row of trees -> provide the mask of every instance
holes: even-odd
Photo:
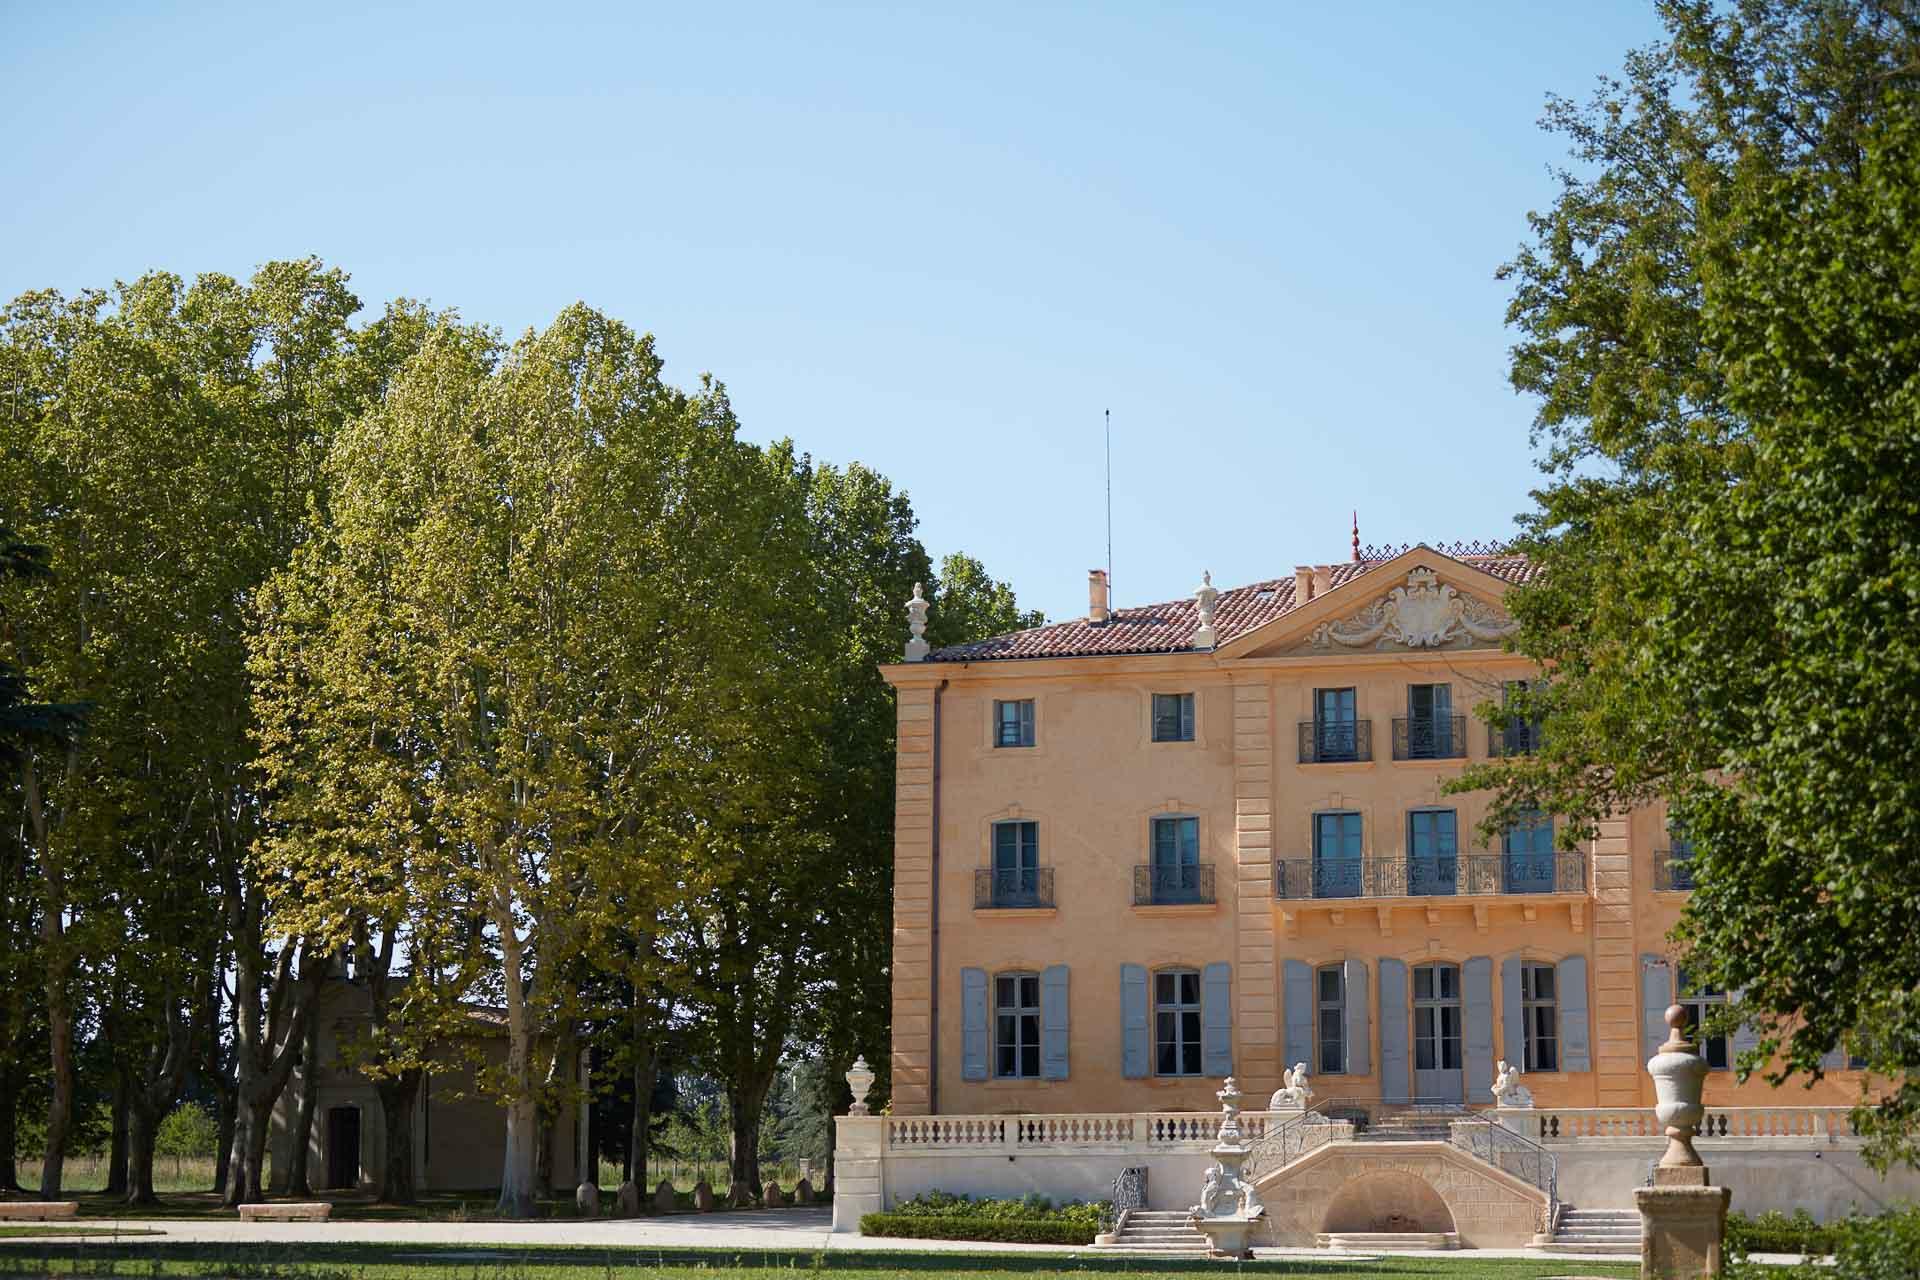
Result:
[[[669,386],[651,339],[583,305],[509,344],[492,330],[403,300],[366,324],[341,272],[302,261],[268,264],[249,281],[152,275],[107,292],[19,297],[0,323],[0,516],[24,550],[5,594],[14,714],[7,722],[6,916],[0,950],[0,1180],[14,1174],[11,1124],[26,1083],[43,1079],[48,1103],[42,1193],[58,1193],[81,1040],[105,1045],[128,1132],[128,1195],[150,1200],[154,1128],[194,1077],[217,1095],[225,1200],[259,1197],[269,1116],[310,1036],[323,973],[345,961],[370,994],[373,1027],[351,1050],[378,1084],[390,1128],[386,1195],[411,1197],[406,1121],[432,1051],[478,1002],[504,1011],[510,1050],[478,1085],[504,1104],[508,1137],[501,1208],[531,1210],[540,1126],[571,1101],[581,1052],[632,1081],[640,1178],[662,1045],[723,1083],[733,1122],[735,1183],[756,1186],[759,1114],[782,1061],[804,1046],[841,1071],[858,1052],[884,1061],[892,798],[892,708],[876,665],[898,654],[911,584],[933,583],[938,639],[1021,625],[1011,594],[962,556],[932,571],[908,501],[877,474],[743,441],[721,385]]]

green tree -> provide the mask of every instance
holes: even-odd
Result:
[[[1920,706],[1920,424],[1914,219],[1920,211],[1913,88],[1920,73],[1920,17],[1897,5],[1789,2],[1661,5],[1670,38],[1641,53],[1583,109],[1555,100],[1546,123],[1568,134],[1580,162],[1513,265],[1514,384],[1538,396],[1548,475],[1521,546],[1546,570],[1538,583],[1511,594],[1521,648],[1547,673],[1522,702],[1488,716],[1541,718],[1545,743],[1538,756],[1469,770],[1458,785],[1497,789],[1490,830],[1526,807],[1565,813],[1570,840],[1607,814],[1663,799],[1699,850],[1694,890],[1679,935],[1694,980],[1743,992],[1735,1013],[1762,1033],[1740,1065],[1777,1082],[1820,1075],[1822,1057],[1842,1047],[1866,1058],[1888,1100],[1855,1113],[1874,1160],[1913,1159],[1920,1108],[1920,961],[1909,943],[1920,923],[1920,877],[1908,852],[1920,836],[1920,758],[1908,729]]]
[[[935,647],[973,641],[1045,624],[1043,612],[1020,609],[1011,586],[993,579],[979,560],[962,553],[951,553],[942,559],[934,592],[928,597],[934,604],[928,615],[928,640]]]

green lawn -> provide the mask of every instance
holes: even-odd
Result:
[[[1223,1265],[1196,1260],[1145,1261],[1109,1255],[866,1252],[802,1253],[787,1251],[671,1249],[620,1250],[546,1247],[419,1245],[293,1245],[92,1244],[0,1245],[0,1275],[96,1275],[278,1278],[310,1280],[607,1280],[792,1280],[797,1271],[825,1280],[873,1280],[935,1274],[954,1280],[1021,1280],[1038,1275],[1122,1275],[1180,1272],[1221,1276]],[[1359,1276],[1397,1280],[1535,1280],[1572,1274],[1622,1280],[1638,1273],[1631,1265],[1523,1259],[1471,1259],[1438,1257],[1353,1261],[1313,1258],[1244,1264],[1233,1271],[1303,1280],[1354,1280]]]

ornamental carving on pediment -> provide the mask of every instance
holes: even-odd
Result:
[[[1311,635],[1313,649],[1352,648],[1438,648],[1465,640],[1493,643],[1515,631],[1516,623],[1498,609],[1439,582],[1432,569],[1418,568],[1409,573],[1405,584],[1349,617],[1321,624]]]

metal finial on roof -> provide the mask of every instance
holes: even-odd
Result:
[[[1356,563],[1361,561],[1360,539],[1356,509],[1353,513],[1352,536],[1352,547],[1351,558]]]

